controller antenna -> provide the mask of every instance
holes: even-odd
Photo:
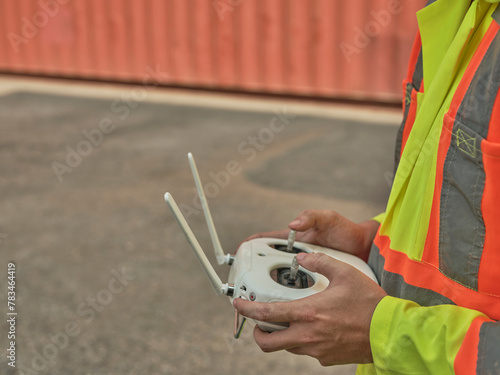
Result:
[[[224,294],[229,296],[233,295],[234,288],[233,285],[226,283],[224,285],[207,258],[195,236],[181,212],[171,194],[167,192],[164,197],[166,202],[170,208],[177,222],[184,233],[195,253],[203,269],[208,277],[213,288],[218,295]]]
[[[190,153],[188,153],[188,157],[190,166],[201,203],[213,245],[216,258],[219,265],[225,264],[231,264],[233,260],[230,254],[224,254],[211,214],[201,181],[196,166],[193,155]]]

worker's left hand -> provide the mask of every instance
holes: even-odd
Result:
[[[254,331],[254,337],[257,343],[264,352],[272,352],[284,349],[295,354],[308,355],[317,359],[324,366],[351,363],[373,363],[369,337],[371,319],[377,305],[386,294],[382,288],[354,267],[323,254],[307,254],[301,253],[296,256],[300,265],[311,271],[321,273],[329,279],[330,283],[325,290],[309,297],[289,302],[262,303],[236,299],[233,303],[235,307],[243,316],[266,322],[290,322],[289,328],[271,333],[264,332],[256,325]]]

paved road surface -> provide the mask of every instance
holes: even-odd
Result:
[[[298,103],[268,102],[261,111],[240,101],[236,109],[215,98],[220,104],[207,106],[195,95],[184,100],[152,99],[140,88],[121,87],[102,98],[100,86],[93,86],[80,96],[69,86],[35,84],[25,85],[0,94],[0,201],[1,301],[6,301],[7,262],[16,264],[16,365],[27,374],[239,374],[353,374],[354,366],[323,368],[313,359],[283,353],[263,354],[255,345],[248,325],[239,341],[232,340],[233,310],[225,297],[215,297],[194,256],[162,199],[168,189],[182,205],[189,221],[210,259],[214,259],[206,225],[196,206],[194,188],[185,154],[190,151],[195,155],[202,180],[210,186],[210,204],[223,247],[231,253],[242,239],[255,232],[283,228],[304,208],[334,208],[356,222],[381,212],[388,195],[395,132],[394,117],[377,116],[375,123],[358,120],[364,109],[355,109],[351,120],[345,113],[336,118],[334,108],[324,117],[324,107],[306,113]],[[6,319],[2,319],[1,349],[7,349]],[[7,368],[6,355],[0,356],[0,372]],[[228,268],[217,268],[222,279],[227,278]],[[6,302],[1,303],[4,316],[7,312]]]

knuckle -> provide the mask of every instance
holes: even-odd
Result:
[[[314,269],[321,269],[326,263],[329,260],[327,255],[320,253],[316,253],[314,254],[313,255],[313,265]]]
[[[309,209],[302,211],[299,216],[301,218],[306,221],[308,226],[313,226],[316,224],[318,213],[317,215],[317,210]]]
[[[301,339],[302,345],[307,346],[311,346],[316,343],[316,337],[310,334],[304,334]]]
[[[318,360],[321,366],[325,367],[329,366],[329,362],[324,358],[318,358]]]
[[[311,209],[307,209],[303,211],[300,214],[300,216],[304,215],[305,216],[310,216],[314,214],[315,212],[315,210]]]
[[[269,353],[273,351],[271,349],[266,343],[262,343],[258,346],[260,346],[261,351],[265,353]]]
[[[329,357],[328,353],[323,350],[319,348],[315,348],[311,350],[311,357],[316,358],[320,364],[324,367],[332,365],[332,361]]]
[[[269,321],[272,315],[272,311],[270,306],[268,304],[264,304],[260,306],[259,306],[256,311],[256,319],[262,321],[266,322]]]
[[[301,320],[308,322],[312,322],[316,321],[318,316],[317,312],[315,308],[311,306],[308,306],[304,308],[302,312]]]
[[[261,350],[263,352],[268,353],[272,351],[271,348],[266,340],[266,337],[262,335],[262,333],[259,329],[257,325],[256,324],[253,334],[255,341]]]

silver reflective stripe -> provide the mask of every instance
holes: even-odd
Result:
[[[494,12],[493,11],[492,17],[500,26],[500,6],[499,4]]]
[[[423,79],[423,62],[422,51],[421,49],[417,60],[412,79],[412,82],[414,86],[417,91],[421,91],[421,87]]]
[[[422,306],[432,306],[446,304],[455,304],[450,299],[432,290],[418,287],[407,283],[401,275],[384,270],[385,258],[380,254],[379,250],[375,244],[373,244],[370,254],[369,261],[370,266],[376,275],[382,287],[388,295],[395,297],[413,301]]]
[[[478,356],[476,373],[479,374],[491,375],[496,374],[500,374],[500,360],[499,356],[500,340],[500,322],[489,322],[482,324],[480,331],[478,349]]]
[[[497,33],[482,60],[473,78],[457,113],[456,118],[466,124],[480,135],[485,138],[487,137],[489,123],[500,84],[500,34]]]
[[[474,290],[478,289],[478,273],[484,244],[485,232],[485,226],[482,216],[481,205],[485,182],[485,174],[482,160],[481,143],[487,135],[491,116],[500,85],[500,34],[497,34],[487,51],[480,65],[475,74],[458,110],[453,128],[451,141],[444,164],[440,204],[439,267],[444,274],[454,280]]]
[[[398,130],[396,139],[395,156],[395,161],[394,172],[395,174],[400,161],[401,150],[402,146],[402,141],[404,130],[407,124],[407,120],[411,102],[411,95],[414,88],[411,82],[407,82],[405,89],[405,97],[403,98],[404,102],[404,110],[402,122]]]

